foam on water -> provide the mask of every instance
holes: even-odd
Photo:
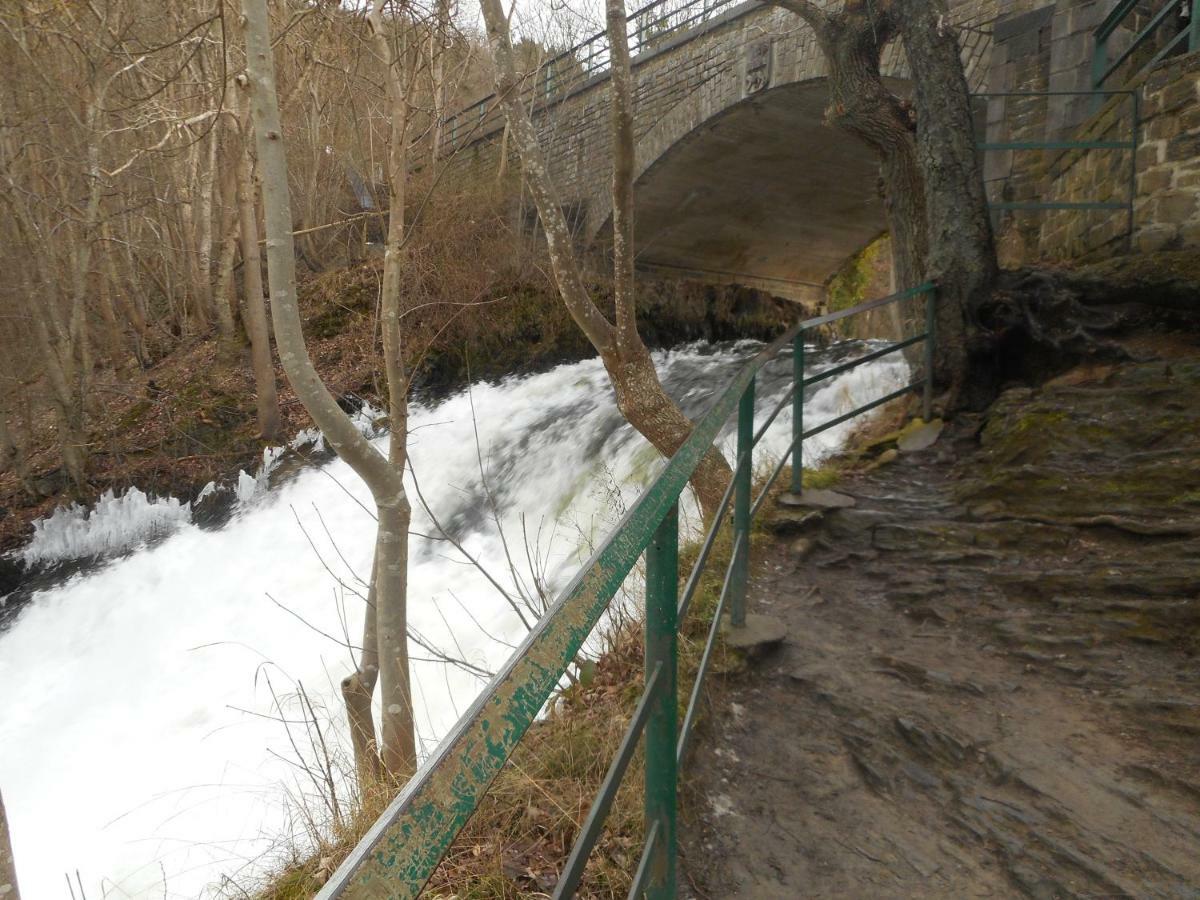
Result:
[[[229,524],[213,532],[190,524],[185,503],[108,498],[85,517],[43,524],[42,554],[67,545],[104,548],[150,519],[175,532],[154,544],[36,595],[0,639],[0,780],[12,828],[21,887],[31,899],[68,897],[62,874],[78,868],[92,898],[221,896],[221,878],[247,883],[289,847],[307,841],[297,803],[312,802],[314,787],[297,767],[285,727],[271,718],[280,702],[300,747],[310,746],[295,694],[302,684],[320,719],[342,724],[337,682],[354,667],[346,642],[357,643],[362,617],[361,585],[371,559],[374,527],[369,493],[344,463],[334,460],[269,491],[258,477]],[[411,413],[410,456],[421,494],[443,528],[513,591],[502,534],[507,534],[515,558],[525,560],[524,536],[551,590],[559,587],[663,463],[621,419],[601,365],[593,360],[473,389]],[[422,642],[464,658],[478,670],[495,671],[524,633],[523,624],[502,596],[446,542],[413,536],[410,565],[410,621]],[[428,752],[485,683],[480,674],[448,666],[414,643],[414,677],[421,744]],[[701,345],[654,355],[668,388],[692,416],[701,411],[758,345],[744,342],[716,349]],[[902,385],[907,368],[898,360],[870,364],[815,391],[806,402],[806,421],[814,424]],[[791,362],[771,363],[759,379],[760,411],[784,390]],[[786,409],[767,435],[764,456],[781,453],[789,441],[790,417]],[[805,445],[810,463],[840,444],[849,423]],[[349,772],[348,749],[336,729],[327,734],[339,780]],[[414,494],[413,535],[438,533]],[[528,590],[533,579],[522,561],[520,577]],[[731,456],[733,437],[727,430],[721,448]]]
[[[135,487],[118,496],[108,490],[92,508],[86,509],[76,504],[59,508],[50,516],[34,523],[34,536],[22,551],[21,557],[27,566],[95,556],[102,556],[123,550],[170,532],[191,520],[191,506],[174,498],[149,496]]]

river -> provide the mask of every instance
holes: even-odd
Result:
[[[349,764],[336,685],[354,666],[347,645],[358,641],[364,602],[358,596],[370,562],[374,527],[366,488],[342,462],[336,460],[301,468],[275,486],[247,474],[232,488],[234,512],[219,528],[195,523],[187,503],[130,494],[88,517],[76,512],[46,523],[25,554],[43,565],[99,556],[32,594],[0,630],[0,786],[7,804],[22,894],[31,900],[71,897],[65,874],[92,898],[231,897],[308,841],[305,809],[321,811],[314,785],[297,761],[317,762],[303,691],[328,743],[337,783],[344,787]],[[411,463],[425,503],[454,539],[516,596],[515,579],[532,596],[536,579],[549,591],[559,588],[662,464],[654,452],[620,417],[601,365],[593,359],[473,388],[411,410]],[[495,587],[439,534],[414,494],[409,620],[421,644],[412,644],[419,739],[426,753],[444,734],[525,632],[521,619]],[[665,384],[690,415],[702,412],[759,344],[692,345],[654,354]],[[902,360],[870,363],[809,393],[805,421],[813,425],[901,385],[907,373]],[[791,362],[783,359],[768,366],[759,381],[759,413],[787,388]],[[862,343],[809,351],[810,371],[865,350]],[[790,417],[785,410],[767,435],[764,456],[778,455],[790,440]],[[805,452],[811,463],[840,445],[851,424],[822,434]],[[439,652],[466,661],[466,668],[435,658]],[[732,432],[721,443],[731,456]]]

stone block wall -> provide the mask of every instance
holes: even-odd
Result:
[[[1071,202],[1124,200],[1134,193],[1132,224],[1127,211],[1058,211],[1046,214],[1038,250],[1041,258],[1088,261],[1130,248],[1144,252],[1200,246],[1200,52],[1161,61],[1134,86],[1139,99],[1138,151],[1131,163],[1129,151],[1076,150],[1059,156],[1048,166],[1046,199]],[[1128,140],[1131,133],[1131,103],[1124,97],[1111,98],[1075,135],[1081,140]]]
[[[1050,155],[1042,190],[1045,201],[1127,203],[1133,191],[1133,167],[1132,150],[1077,149]],[[1128,247],[1131,223],[1128,210],[1068,210],[1043,212],[1036,256],[1045,259],[1064,259],[1087,260],[1122,252]],[[1109,99],[1091,119],[1067,137],[1076,140],[1118,142],[1130,142],[1133,138],[1133,104],[1131,96],[1119,95]]]
[[[1137,159],[1137,198],[1135,204],[1135,246],[1144,252],[1200,246],[1200,51],[1164,62],[1151,72],[1142,88],[1142,134]]]
[[[824,77],[827,67],[812,31],[793,14],[754,0],[747,0],[686,33],[670,37],[635,59],[635,125],[639,171],[644,170],[677,142],[724,111],[766,89]],[[564,202],[570,202],[584,220],[581,236],[586,242],[606,221],[612,162],[607,75],[599,75],[538,106],[534,116],[547,160]],[[987,76],[991,47],[990,22],[1002,11],[1027,5],[1036,0],[949,0],[955,23],[977,23],[963,33],[963,53],[969,81],[978,90]],[[473,178],[494,178],[506,149],[501,138],[504,123],[498,114],[484,114],[453,160],[450,178],[466,182]],[[889,77],[902,80],[908,73],[899,40],[886,50],[880,69]],[[510,168],[520,168],[514,157],[510,158]]]

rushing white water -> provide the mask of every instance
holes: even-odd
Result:
[[[170,536],[36,594],[0,636],[0,780],[12,829],[21,888],[29,899],[69,897],[63,873],[77,871],[89,897],[189,897],[237,894],[220,886],[225,877],[243,885],[306,841],[302,805],[319,809],[316,788],[297,762],[293,739],[310,766],[318,760],[297,694],[301,685],[324,726],[338,783],[348,768],[336,685],[354,664],[345,643],[358,641],[363,605],[355,594],[370,563],[374,529],[367,490],[345,465],[336,460],[266,492],[259,479],[231,520],[219,530],[203,530],[175,512]],[[662,463],[640,437],[622,423],[600,364],[589,361],[473,389],[434,405],[412,409],[411,460],[424,501],[456,540],[512,590],[500,524],[523,582],[532,584],[525,547],[551,589],[559,587]],[[525,630],[508,603],[449,543],[414,536],[410,572],[410,622],[423,642],[467,661],[480,670],[495,670]],[[430,749],[484,684],[483,677],[433,659],[430,650],[412,645],[421,744]],[[698,345],[655,356],[665,383],[691,415],[702,411],[757,345],[746,342],[717,349]],[[805,420],[812,425],[898,387],[906,376],[904,363],[871,363],[811,393]],[[71,540],[99,551],[143,539],[144,525],[162,528],[145,497],[78,520]],[[781,396],[791,364],[772,363],[760,378],[759,410]],[[791,419],[785,410],[766,438],[764,458],[786,447]],[[832,429],[805,449],[814,462],[844,439],[848,425]],[[418,505],[412,532],[430,536],[438,530]],[[809,364],[822,365],[830,353],[812,353]],[[291,732],[275,719],[281,707]]]
[[[137,542],[169,532],[191,520],[190,506],[175,499],[150,497],[135,487],[116,497],[112,491],[107,491],[90,510],[75,504],[59,508],[50,516],[35,523],[34,536],[21,554],[25,564],[38,564],[76,558],[105,555],[128,548],[133,536]]]

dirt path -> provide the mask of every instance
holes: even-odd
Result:
[[[1200,479],[1200,363],[1175,361],[1081,374],[1036,392],[1007,393],[983,420],[960,422],[934,446],[837,486],[857,505],[810,518],[806,511],[780,511],[773,525],[779,536],[756,581],[752,608],[785,619],[790,633],[782,646],[724,691],[691,766],[696,794],[683,840],[685,896],[716,898],[881,897],[1200,897]]]

